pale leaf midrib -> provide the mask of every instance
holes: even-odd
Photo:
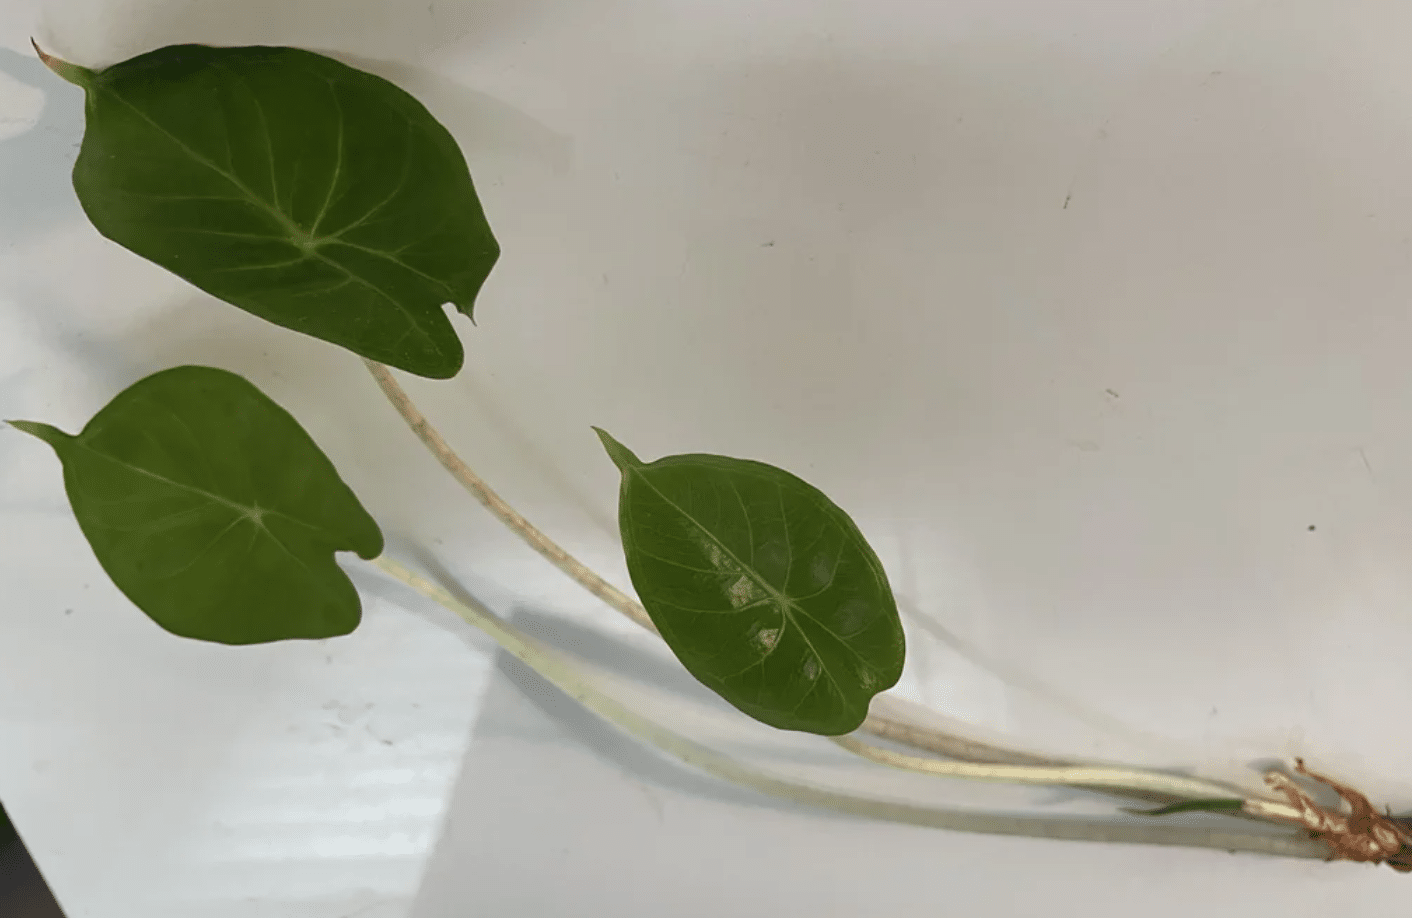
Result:
[[[819,663],[822,674],[826,677],[838,695],[844,699],[850,696],[843,689],[827,664],[826,659],[818,650],[802,626],[792,620],[795,614],[807,619],[833,638],[851,654],[870,669],[877,669],[846,641],[842,639],[795,602],[793,598],[782,593],[764,580],[763,576],[751,565],[746,564],[708,528],[663,493],[643,472],[641,466],[633,466],[628,469],[628,474],[634,474],[665,503],[699,530],[778,603],[781,613],[789,623],[794,625],[796,631]]]
[[[315,532],[335,543],[340,541],[322,527],[274,508],[247,505],[191,484],[175,480],[148,469],[130,463],[94,448],[81,437],[76,437],[71,440],[72,445],[98,458],[177,490],[188,492],[229,509],[259,525],[262,530],[269,532],[268,528],[257,522],[260,515],[274,515]],[[271,538],[278,539],[270,532]]]
[[[346,277],[370,290],[394,307],[417,333],[437,351],[441,351],[434,336],[424,329],[417,316],[393,296],[339,262],[328,258],[316,250],[322,240],[312,239],[307,246],[299,243],[299,237],[310,236],[292,218],[257,195],[235,175],[199,153],[149,115],[115,91],[107,89],[107,95],[128,109],[165,137],[194,161],[225,180],[242,194],[246,202],[256,207],[274,219],[290,236],[284,240],[314,258],[343,273]],[[394,257],[385,255],[392,262],[417,274],[421,274]]]

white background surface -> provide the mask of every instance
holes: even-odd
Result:
[[[624,585],[613,525],[616,475],[587,426],[603,425],[645,458],[698,450],[761,459],[803,474],[851,512],[879,551],[908,607],[909,665],[900,694],[1036,749],[1237,774],[1255,760],[1301,754],[1400,810],[1412,805],[1412,743],[1399,725],[1412,674],[1412,329],[1412,7],[1369,0],[1042,2],[499,0],[7,1],[0,16],[0,413],[76,429],[116,391],[147,373],[185,362],[240,371],[300,418],[388,532],[400,557],[427,556],[501,612],[624,679],[658,684],[687,708],[720,713],[650,642],[567,584],[457,491],[396,420],[354,358],[222,306],[99,237],[84,221],[66,178],[82,128],[80,93],[42,71],[26,47],[30,33],[58,55],[96,67],[172,42],[278,43],[324,50],[393,79],[426,102],[460,139],[505,254],[463,332],[469,368],[454,381],[408,386],[465,456],[532,519]],[[367,623],[353,638],[317,644],[231,649],[183,642],[158,631],[107,583],[67,512],[53,455],[19,433],[0,431],[0,793],[69,916],[369,918],[517,915],[1191,914],[1367,915],[1405,903],[1410,880],[1383,869],[1160,850],[993,839],[831,818],[738,793],[659,760],[592,720],[445,615],[360,569]],[[853,778],[892,794],[1041,812],[1094,806],[1051,794],[954,787],[859,768]],[[817,745],[742,731],[733,741],[776,765],[846,769]]]

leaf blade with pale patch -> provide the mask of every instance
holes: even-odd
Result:
[[[773,727],[832,735],[848,733],[862,723],[873,695],[897,683],[906,649],[900,621],[882,565],[849,516],[817,489],[789,473],[763,463],[702,454],[672,456],[645,464],[604,431],[597,431],[622,476],[619,505],[620,528],[630,575],[641,601],[671,649],[691,674],[741,711]]]

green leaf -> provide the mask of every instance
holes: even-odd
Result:
[[[1124,810],[1134,815],[1155,816],[1161,816],[1187,812],[1224,812],[1241,811],[1245,803],[1244,799],[1232,798],[1212,798],[1187,801],[1151,809],[1139,809],[1131,808]]]
[[[605,432],[595,429],[622,476],[619,506],[620,526],[630,576],[640,598],[668,645],[692,675],[746,714],[774,727],[830,735],[849,733],[864,720],[871,697],[898,682],[906,650],[899,616],[881,563],[848,515],[817,489],[786,471],[758,462],[701,454],[672,456],[646,464]]]
[[[298,638],[315,639],[347,634],[357,626],[362,612],[357,592],[334,560],[335,551],[347,550],[369,559],[382,553],[381,531],[309,436],[289,414],[239,375],[208,367],[186,366],[155,373],[120,393],[74,437],[41,422],[13,421],[9,423],[51,444],[63,464],[66,489],[77,519],[98,560],[118,588],[163,628],[177,635],[228,644],[246,644]]]
[[[452,303],[467,316],[499,253],[456,141],[418,101],[389,82],[320,55],[292,48],[182,45],[162,48],[94,73],[48,57],[47,64],[86,91],[86,131],[72,177],[81,204],[99,233],[221,299],[271,322],[337,344],[367,358],[431,378],[453,377],[463,364],[463,349],[443,306]]]

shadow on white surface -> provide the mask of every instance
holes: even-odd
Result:
[[[1084,914],[1122,914],[1136,907],[1155,918],[1191,915],[1315,914],[1336,903],[1359,914],[1402,888],[1391,871],[1223,855],[1218,852],[1057,843],[946,833],[843,817],[724,787],[649,753],[591,716],[518,662],[503,656],[476,725],[465,768],[450,799],[446,821],[410,918],[456,918],[468,912],[548,918],[603,914],[697,918],[722,915],[843,918],[931,909],[1014,916],[1052,913],[1057,903],[1082,903]],[[1062,808],[1067,795],[1041,793],[1023,809]]]

